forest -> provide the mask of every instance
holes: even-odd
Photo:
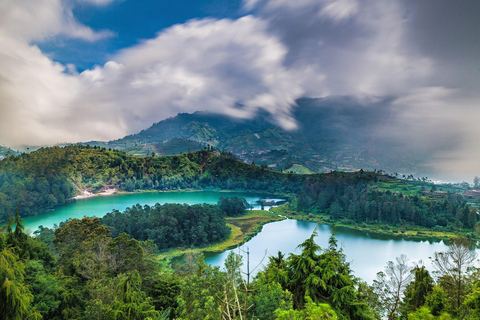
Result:
[[[401,192],[383,191],[372,188],[371,182],[378,179],[377,175],[361,171],[351,175],[340,173],[335,173],[312,177],[304,181],[301,189],[296,195],[296,202],[295,209],[299,212],[308,213],[314,215],[328,214],[333,222],[338,221],[348,224],[386,224],[404,228],[409,225],[416,225],[441,231],[452,231],[464,229],[473,232],[478,220],[476,209],[468,205],[463,195],[447,192],[442,199],[405,194]]]
[[[152,239],[143,241],[124,233],[113,232],[97,218],[70,219],[55,229],[41,228],[33,238],[24,232],[23,223],[17,212],[13,220],[9,221],[0,237],[0,319],[262,319],[477,319],[480,315],[480,269],[475,267],[476,256],[469,243],[462,238],[456,239],[446,252],[436,252],[432,260],[435,270],[432,274],[423,265],[413,264],[403,255],[388,263],[371,285],[353,276],[348,260],[332,232],[327,248],[321,248],[315,243],[316,231],[300,245],[296,254],[286,255],[280,252],[268,258],[258,274],[252,278],[241,272],[242,257],[234,253],[229,254],[222,269],[205,264],[202,255],[185,256],[183,262],[164,267],[155,259],[158,248]]]
[[[124,191],[149,190],[167,191],[182,189],[225,189],[260,190],[273,193],[293,193],[299,190],[305,177],[300,175],[284,174],[238,161],[232,154],[226,152],[222,153],[210,149],[173,156],[153,157],[133,157],[119,151],[108,150],[104,148],[79,145],[72,145],[64,147],[49,147],[16,156],[11,155],[0,161],[0,223],[4,222],[19,208],[21,216],[30,216],[51,210],[70,201],[72,197],[87,189],[93,193],[105,187],[114,187]]]
[[[219,242],[225,239],[230,233],[230,229],[226,226],[225,213],[215,205],[201,204],[194,205],[178,204],[165,204],[161,205],[157,203],[155,206],[142,206],[138,204],[126,209],[123,213],[116,210],[107,214],[100,220],[101,224],[106,225],[111,230],[112,236],[116,237],[125,232],[139,241],[152,240],[160,250],[178,247],[201,247],[211,243]]]
[[[458,231],[473,232],[478,221],[476,210],[467,204],[466,200],[458,193],[446,192],[440,197],[418,192],[414,193],[378,188],[379,184],[397,181],[413,184],[407,180],[400,180],[380,172],[336,172],[307,175],[280,172],[238,161],[230,152],[220,152],[209,147],[205,150],[171,156],[135,158],[122,152],[94,146],[72,145],[62,148],[58,147],[42,148],[36,151],[15,156],[10,155],[0,162],[0,223],[5,222],[18,208],[22,217],[35,215],[51,210],[68,202],[83,190],[94,192],[106,187],[114,187],[123,191],[148,190],[164,191],[193,189],[198,190],[230,190],[259,191],[275,194],[283,194],[292,198],[291,207],[298,212],[313,215],[328,215],[332,222],[341,222],[345,224],[383,224],[401,227],[416,225],[440,231]],[[426,182],[415,182],[428,190],[433,187]]]

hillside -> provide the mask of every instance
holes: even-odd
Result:
[[[298,106],[293,110],[293,115],[298,125],[298,130],[287,131],[274,124],[272,116],[267,113],[258,113],[255,118],[247,120],[200,112],[189,114],[183,113],[154,124],[149,128],[124,138],[106,143],[91,142],[91,144],[122,150],[130,154],[147,156],[153,152],[164,155],[203,149],[207,144],[232,153],[246,163],[263,164],[278,171],[286,170],[295,165],[300,165],[313,172],[329,172],[333,170],[349,171],[362,169],[366,170],[381,169],[391,172],[400,172],[406,174],[427,175],[430,171],[426,164],[427,154],[421,150],[415,150],[403,141],[398,141],[389,134],[389,126],[395,116],[389,107],[389,100],[366,104],[350,97],[331,97],[322,99],[303,98],[297,101]]]
[[[220,153],[210,149],[173,156],[155,157],[134,157],[120,151],[111,151],[104,148],[77,145],[73,146],[41,148],[33,152],[7,157],[0,162],[0,221],[4,221],[18,208],[23,216],[35,215],[66,203],[74,196],[86,190],[96,192],[108,187],[127,191],[142,190],[156,190],[163,191],[181,189],[205,189],[212,188],[227,189],[260,190],[273,193],[293,193],[299,190],[302,182],[306,177],[302,176],[284,174],[261,167],[250,165],[237,160],[229,153]]]
[[[207,190],[215,189],[228,190],[258,191],[274,194],[290,194],[293,198],[290,205],[297,212],[328,215],[331,222],[347,219],[349,223],[358,223],[402,225],[411,224],[441,230],[471,232],[477,221],[475,211],[468,206],[464,198],[448,185],[434,187],[428,180],[401,180],[385,174],[381,171],[369,172],[362,170],[350,173],[337,171],[323,174],[295,174],[290,171],[283,173],[261,166],[246,164],[228,152],[221,152],[209,147],[204,150],[171,156],[153,157],[134,157],[123,152],[104,148],[73,145],[73,146],[44,148],[17,156],[9,156],[0,162],[0,221],[4,221],[18,208],[21,216],[33,216],[69,202],[72,197],[85,191],[96,192],[106,188],[114,188],[125,191],[146,190],[168,191],[184,189]]]
[[[0,146],[0,160],[4,158],[7,154],[7,153],[13,155],[18,155],[19,153],[19,152],[9,148],[8,147]]]

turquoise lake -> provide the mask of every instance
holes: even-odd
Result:
[[[253,206],[253,210],[261,208],[257,201],[263,197],[262,195],[248,193],[226,192],[218,192],[202,191],[200,192],[153,192],[122,194],[116,194],[108,196],[97,196],[78,200],[58,208],[52,211],[35,216],[25,218],[25,227],[30,229],[33,233],[40,225],[51,228],[56,224],[71,218],[76,218],[80,219],[85,216],[90,217],[103,217],[106,213],[110,212],[114,209],[121,211],[138,203],[142,205],[153,205],[157,203],[176,203],[197,204],[201,203],[216,204],[221,197],[231,197],[236,196],[245,198],[249,204]],[[264,207],[268,210],[271,207]]]
[[[205,192],[180,192],[138,193],[107,196],[99,196],[85,199],[81,199],[50,212],[33,217],[25,217],[25,226],[32,231],[36,230],[40,225],[51,227],[70,218],[81,218],[85,216],[91,217],[95,216],[100,217],[115,209],[122,211],[126,208],[138,203],[142,205],[152,205],[156,203],[183,203],[192,204],[203,203],[214,204],[223,196],[238,196],[243,197],[257,209],[261,209],[256,200],[262,199],[264,195],[258,194],[223,192]],[[354,275],[371,283],[375,277],[377,272],[382,271],[388,260],[395,261],[395,257],[405,254],[414,263],[419,263],[421,259],[428,269],[432,270],[429,257],[432,257],[435,251],[445,251],[448,247],[442,242],[414,241],[377,236],[353,230],[337,228],[337,239],[351,265]],[[265,225],[262,231],[243,246],[242,250],[250,249],[250,270],[260,264],[264,256],[263,264],[267,262],[269,255],[276,255],[279,250],[285,253],[297,253],[296,246],[312,235],[313,230],[317,227],[318,235],[316,242],[323,247],[327,247],[330,230],[330,226],[288,219]],[[223,262],[229,251],[220,254],[206,255],[206,261],[213,265],[223,266]],[[232,249],[239,254],[243,252],[239,249]],[[255,274],[262,266],[260,265],[253,273]]]

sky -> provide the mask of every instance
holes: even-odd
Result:
[[[396,112],[389,134],[419,149],[427,147],[432,150],[431,163],[439,171],[458,177],[479,176],[478,160],[480,156],[480,18],[480,2],[473,0],[452,1],[400,0],[177,0],[0,0],[0,144],[17,148],[24,145],[41,145],[70,142],[116,139],[149,127],[153,123],[182,112],[204,110],[244,118],[252,117],[260,110],[270,113],[273,122],[290,131],[297,127],[291,113],[298,98],[349,95],[367,103],[389,97],[389,108]]]

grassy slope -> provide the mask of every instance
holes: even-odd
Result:
[[[285,170],[287,172],[292,172],[296,174],[312,174],[313,172],[306,167],[298,164],[294,164],[293,166]]]
[[[204,252],[213,252],[218,253],[237,247],[250,239],[261,231],[264,224],[271,222],[283,220],[284,218],[280,217],[274,212],[259,210],[253,210],[246,212],[248,213],[244,216],[232,218],[227,218],[227,225],[231,228],[232,232],[226,240],[222,242],[213,244],[203,248],[176,248],[165,252],[158,255],[158,259],[167,264],[175,257],[183,256],[185,254],[192,254]]]

